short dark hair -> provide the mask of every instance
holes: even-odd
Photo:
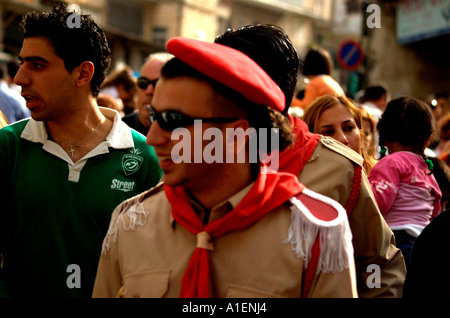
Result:
[[[384,141],[397,141],[402,145],[407,146],[420,153],[423,154],[426,144],[427,139],[435,132],[434,119],[432,112],[428,105],[419,99],[407,96],[402,96],[391,100],[387,105],[377,125],[379,133],[379,139],[380,145],[384,145]]]
[[[439,92],[435,94],[435,97],[436,99],[441,98],[446,99],[448,102],[449,98],[449,93],[447,92]]]
[[[302,68],[302,74],[306,76],[313,75],[330,75],[333,67],[333,63],[331,57],[329,53],[326,49],[322,48],[311,48],[307,53],[304,60]]]
[[[299,72],[300,62],[296,49],[283,29],[277,26],[269,24],[257,24],[255,25],[246,25],[235,30],[229,29],[223,34],[216,37],[215,42],[235,49],[240,51],[248,56],[258,64],[272,79],[281,89],[285,96],[285,110],[282,112],[286,113],[292,101],[295,91]]]
[[[375,101],[380,99],[383,95],[387,95],[388,91],[388,90],[385,85],[379,84],[370,86],[364,91],[363,102],[370,101]]]
[[[50,40],[55,50],[57,56],[64,60],[66,70],[70,72],[76,67],[85,61],[89,61],[94,64],[95,70],[91,83],[93,95],[97,96],[100,90],[100,87],[109,69],[111,61],[111,53],[106,36],[100,26],[88,15],[80,14],[80,25],[70,28],[68,24],[68,18],[73,13],[67,11],[67,7],[63,2],[53,8],[52,12],[31,12],[23,16],[21,24],[21,28],[25,38],[32,37],[44,37]]]
[[[101,86],[101,88],[109,87],[113,86],[117,86],[121,84],[125,90],[133,94],[136,94],[138,90],[137,81],[133,74],[132,75],[132,70],[129,68],[125,68],[120,70],[119,70],[109,75],[104,81]]]
[[[177,58],[173,58],[166,63],[161,70],[161,78],[167,80],[185,76],[190,77],[207,82],[211,85],[215,92],[236,105],[241,110],[245,113],[245,119],[247,119],[251,127],[256,129],[263,128],[278,128],[280,132],[280,137],[279,150],[282,151],[293,143],[292,127],[288,118],[280,113],[266,106],[256,104],[245,97],[241,94],[201,73]],[[272,152],[269,149],[268,153]]]
[[[20,66],[19,65],[17,62],[12,60],[7,63],[7,71],[8,75],[12,78],[14,78]]]
[[[441,206],[448,205],[450,198],[450,168],[446,162],[437,157],[431,157],[429,158],[433,163],[433,174],[437,182],[442,193]]]

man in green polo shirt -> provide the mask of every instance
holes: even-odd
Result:
[[[30,13],[25,16],[22,25],[24,40],[19,56],[21,65],[14,80],[20,87],[33,117],[0,129],[0,252],[2,259],[0,270],[0,297],[91,297],[102,242],[108,228],[112,211],[121,202],[159,183],[161,174],[153,148],[147,145],[144,136],[131,129],[121,121],[119,114],[112,110],[97,106],[96,97],[110,65],[110,51],[104,32],[89,16],[78,13],[68,12],[64,5],[59,5],[50,13]],[[139,211],[134,212],[139,219]]]

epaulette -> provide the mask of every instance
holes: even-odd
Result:
[[[362,167],[363,167],[364,161],[361,155],[360,155],[348,147],[344,145],[338,141],[330,137],[326,136],[321,136],[320,140],[321,144],[339,154],[346,157],[348,159]]]
[[[121,203],[115,210],[112,217],[108,231],[103,242],[102,253],[105,254],[110,250],[111,244],[116,242],[119,228],[119,224],[121,224],[125,231],[133,230],[138,226],[143,226],[146,222],[149,212],[145,211],[143,201],[147,198],[164,190],[164,183],[160,182],[159,184],[152,188]]]
[[[117,206],[116,211],[117,209],[116,214],[121,214],[121,213],[137,203],[141,203],[142,202],[147,198],[163,190],[164,188],[164,184],[165,183],[161,182],[155,186],[150,189],[143,192],[122,202],[121,204]]]
[[[290,199],[291,204],[291,224],[288,233],[288,238],[284,243],[290,243],[293,250],[297,257],[302,258],[305,264],[305,271],[303,279],[304,283],[302,294],[306,296],[313,279],[316,274],[321,273],[339,272],[349,267],[350,262],[353,261],[353,256],[352,236],[345,209],[337,202],[327,197],[307,189],[305,189],[298,195]]]
[[[161,182],[157,184],[157,185],[150,189],[146,191],[142,194],[142,196],[141,200],[143,201],[143,200],[164,190],[164,182]]]

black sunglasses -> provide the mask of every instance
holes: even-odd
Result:
[[[156,112],[151,106],[147,106],[150,112],[149,119],[151,124],[156,120],[161,128],[167,131],[172,131],[177,128],[184,127],[194,124],[194,120],[200,120],[204,122],[215,123],[223,123],[232,122],[238,120],[239,118],[224,117],[200,118],[193,118],[187,115],[173,111],[168,111]]]
[[[144,77],[139,77],[137,81],[137,83],[138,87],[144,90],[146,90],[150,84],[151,85],[152,85],[154,89],[159,79],[151,80],[148,79]]]

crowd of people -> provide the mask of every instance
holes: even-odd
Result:
[[[359,100],[350,99],[331,74],[332,64],[328,51],[315,47],[301,60],[285,31],[274,25],[249,25],[218,35],[213,43],[180,37],[169,39],[166,51],[149,55],[137,76],[127,68],[110,73],[111,54],[104,31],[87,15],[81,14],[80,28],[67,27],[67,8],[61,3],[50,13],[29,12],[20,24],[25,38],[19,55],[20,67],[13,77],[29,113],[20,118],[7,117],[10,103],[0,104],[0,202],[0,297],[163,297],[212,298],[269,297],[349,298],[450,297],[448,204],[449,196],[450,109],[448,95],[438,93],[431,102],[408,96],[391,97],[385,85],[370,85]],[[308,77],[309,83],[302,94],[296,94],[299,72]],[[278,140],[267,138],[275,130]],[[204,157],[209,152],[215,161]]]

